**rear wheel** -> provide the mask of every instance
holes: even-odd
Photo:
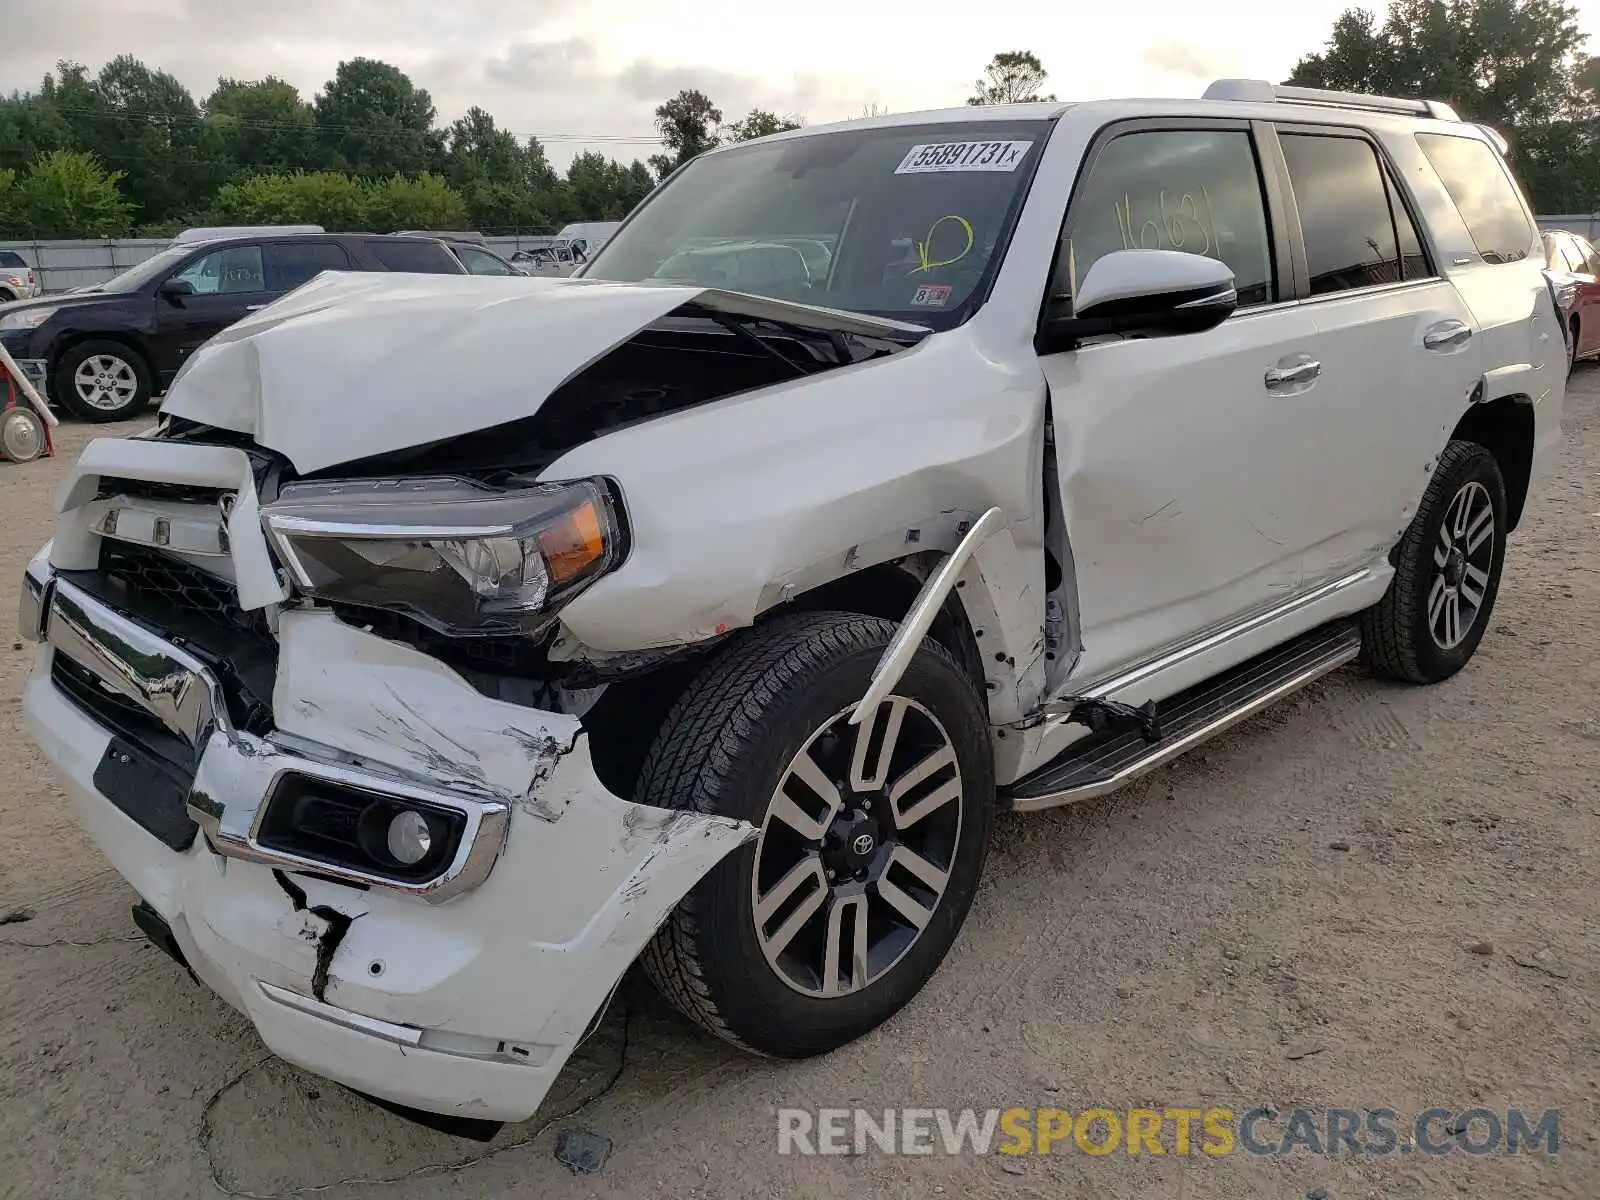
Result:
[[[1363,659],[1378,675],[1415,683],[1436,683],[1456,673],[1471,659],[1485,631],[1496,599],[1502,569],[1508,525],[1504,483],[1495,457],[1480,444],[1454,440],[1446,446],[1416,514],[1397,550],[1395,575],[1384,598],[1362,616]]]
[[[151,378],[148,366],[137,352],[120,343],[107,340],[91,340],[72,347],[59,359],[54,376],[52,397],[82,419],[94,422],[109,422],[133,416],[145,411],[151,397]]]
[[[46,447],[46,433],[43,421],[33,409],[22,404],[0,411],[0,454],[9,461],[18,463],[29,462],[40,457]]]
[[[644,955],[645,970],[663,993],[691,1019],[718,1036],[759,1053],[798,1058],[829,1051],[873,1029],[909,1001],[934,972],[957,936],[976,889],[992,822],[995,787],[985,708],[968,675],[941,646],[925,640],[893,694],[858,727],[848,721],[896,627],[887,620],[824,612],[777,620],[730,647],[696,680],[662,727],[643,770],[637,794],[641,803],[707,812],[751,821],[761,833],[710,872],[667,921]]]

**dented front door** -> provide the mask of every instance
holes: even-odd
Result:
[[[1049,384],[1064,516],[1076,571],[1083,656],[1075,673],[1082,678],[1141,658],[1187,635],[1291,596],[1302,584],[1302,551],[1320,537],[1299,518],[1295,496],[1317,464],[1316,379],[1293,376],[1298,357],[1315,348],[1315,326],[1308,315],[1291,307],[1240,313],[1210,333],[1096,345],[1040,359]]]
[[[1323,534],[1295,498],[1318,463],[1318,444],[1333,433],[1319,409],[1315,322],[1297,307],[1280,303],[1290,292],[1282,238],[1269,236],[1269,211],[1254,132],[1246,121],[1134,123],[1101,138],[1069,203],[1063,249],[1075,285],[1107,253],[1131,249],[1179,250],[1219,259],[1233,271],[1240,307],[1222,326],[1201,334],[1107,341],[1040,358],[1049,388],[1063,507],[1077,581],[1083,656],[1074,673],[1079,679],[1145,657],[1169,643],[1291,596],[1302,584],[1302,552]]]

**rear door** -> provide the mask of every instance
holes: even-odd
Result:
[[[1439,274],[1421,242],[1411,208],[1376,142],[1360,129],[1280,123],[1276,128],[1291,199],[1292,244],[1301,308],[1314,322],[1320,375],[1318,391],[1298,402],[1316,409],[1315,424],[1324,436],[1318,445],[1304,447],[1307,470],[1291,502],[1304,528],[1320,527],[1317,541],[1305,547],[1306,580],[1313,584],[1340,576],[1383,555],[1405,529],[1425,489],[1428,468],[1463,409],[1481,371],[1473,316],[1452,284]]]
[[[263,248],[260,243],[230,244],[196,257],[169,278],[186,281],[194,288],[193,294],[181,297],[155,296],[155,370],[165,381],[195,350],[220,331],[276,298],[268,285]]]

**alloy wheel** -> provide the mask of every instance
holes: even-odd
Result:
[[[126,407],[136,394],[138,385],[137,373],[131,363],[114,355],[101,354],[87,357],[74,372],[73,381],[77,396],[88,406],[105,411],[114,411]]]
[[[1432,639],[1440,649],[1451,650],[1461,644],[1476,623],[1485,601],[1495,554],[1495,513],[1490,493],[1480,482],[1470,481],[1460,488],[1447,507],[1433,555],[1434,571],[1427,604],[1427,618]]]
[[[854,707],[839,712],[808,740],[788,766],[770,802],[755,852],[752,899],[757,938],[768,964],[790,988],[810,996],[830,999],[861,991],[884,976],[907,954],[929,925],[946,891],[960,839],[963,814],[963,780],[954,746],[944,726],[924,705],[894,694],[857,727],[848,722]]]

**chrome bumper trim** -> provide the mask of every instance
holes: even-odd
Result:
[[[417,1027],[397,1024],[343,1009],[259,980],[256,984],[263,996],[277,1004],[323,1020],[335,1025],[403,1046],[417,1047],[421,1045],[423,1030]]]
[[[177,646],[118,613],[52,571],[44,554],[30,563],[22,586],[21,617],[24,634],[44,643],[91,674],[105,689],[142,707],[196,750],[199,765],[186,805],[189,816],[202,828],[211,849],[219,855],[411,895],[437,904],[480,886],[489,876],[506,842],[510,807],[502,800],[450,790],[369,764],[353,764],[335,751],[294,739],[293,747],[234,728],[219,680],[203,663]],[[286,776],[292,775],[392,798],[423,802],[462,813],[466,824],[455,857],[443,873],[425,882],[402,881],[260,845],[257,836],[267,805]]]

